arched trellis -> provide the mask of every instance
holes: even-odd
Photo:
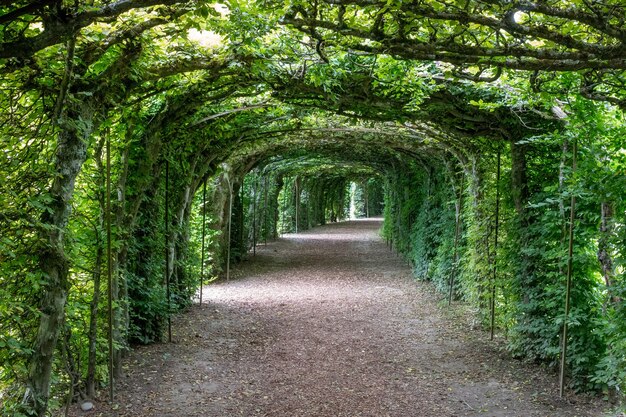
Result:
[[[47,122],[61,130],[59,146],[51,146],[57,153],[56,165],[49,170],[55,172],[41,181],[43,189],[50,189],[50,195],[53,201],[50,207],[52,214],[42,216],[41,240],[52,242],[54,247],[41,252],[44,256],[51,255],[48,264],[40,263],[46,267],[44,276],[55,277],[55,273],[59,271],[59,281],[55,282],[51,279],[45,284],[58,295],[57,300],[63,300],[70,290],[66,286],[69,272],[65,262],[63,235],[66,231],[67,221],[71,221],[69,214],[74,185],[90,147],[90,139],[96,135],[103,124],[135,121],[138,128],[136,134],[130,134],[123,140],[119,140],[121,150],[128,144],[128,152],[114,157],[116,183],[114,187],[122,197],[107,213],[114,211],[115,230],[119,233],[119,246],[115,247],[114,259],[112,269],[121,273],[121,283],[123,283],[128,272],[132,249],[128,244],[131,240],[147,239],[138,232],[137,227],[145,213],[138,214],[153,203],[160,208],[159,196],[154,193],[157,188],[155,178],[162,176],[163,166],[160,149],[166,142],[176,142],[174,146],[181,155],[189,155],[180,144],[186,141],[193,142],[191,154],[197,158],[194,168],[182,176],[189,195],[194,195],[199,185],[216,170],[218,165],[226,159],[235,150],[246,146],[260,136],[270,137],[271,133],[257,127],[273,119],[293,120],[283,125],[274,123],[272,127],[276,130],[285,130],[294,131],[299,128],[295,111],[291,116],[276,115],[250,120],[246,123],[238,123],[234,115],[246,112],[228,112],[238,107],[246,108],[263,104],[242,105],[234,100],[228,102],[229,98],[249,97],[253,100],[258,93],[257,86],[263,83],[278,98],[285,101],[277,102],[276,106],[282,106],[289,102],[292,106],[327,108],[332,112],[349,115],[364,120],[388,121],[395,120],[422,120],[436,124],[438,133],[452,131],[451,138],[458,139],[457,148],[464,149],[473,144],[465,139],[459,139],[461,131],[474,138],[497,131],[509,131],[517,116],[512,115],[506,116],[508,124],[492,123],[503,114],[481,111],[483,117],[475,117],[480,111],[469,104],[471,95],[484,89],[471,87],[460,82],[454,87],[469,92],[463,99],[459,100],[458,96],[442,94],[431,94],[438,105],[435,109],[442,110],[445,117],[435,117],[439,112],[432,111],[427,99],[418,111],[408,111],[403,107],[408,101],[383,99],[374,94],[366,97],[357,97],[350,85],[340,86],[343,93],[335,92],[341,99],[335,103],[330,95],[315,86],[307,85],[303,80],[308,64],[302,65],[302,79],[298,79],[294,82],[283,82],[294,78],[291,73],[282,73],[274,79],[268,80],[266,76],[259,77],[249,76],[237,77],[230,65],[239,64],[243,71],[249,70],[252,58],[239,56],[221,57],[214,59],[207,59],[205,54],[191,54],[189,59],[162,60],[160,65],[145,65],[142,61],[138,66],[132,67],[141,54],[141,43],[149,42],[150,36],[138,37],[154,28],[174,21],[187,11],[185,2],[181,2],[181,9],[174,7],[158,18],[147,21],[131,21],[112,24],[110,36],[92,41],[87,35],[94,35],[90,24],[101,19],[111,21],[130,9],[141,8],[170,2],[150,1],[146,2],[125,2],[95,10],[71,9],[81,6],[77,3],[59,3],[55,6],[66,13],[49,13],[51,7],[48,2],[33,6],[24,2],[17,2],[2,9],[1,25],[20,25],[23,18],[24,24],[35,25],[44,19],[56,23],[43,25],[41,35],[33,35],[24,31],[17,31],[17,38],[3,40],[3,58],[15,58],[2,63],[3,73],[19,72],[15,80],[26,80],[22,86],[25,91],[35,91],[40,88],[49,96],[56,94],[56,90],[31,82],[39,75],[51,76],[53,86],[56,75],[61,88],[52,119],[61,114],[61,121],[54,120]],[[52,363],[50,359],[55,346],[46,344],[43,337],[35,337],[34,352],[31,359],[31,370],[28,379],[32,395],[35,401],[29,401],[39,407],[38,403],[44,403],[47,398],[44,394],[49,386],[49,374]],[[519,123],[516,130],[525,134],[514,133],[507,139],[511,146],[512,171],[513,184],[520,186],[519,194],[514,196],[520,216],[525,216],[528,193],[524,188],[524,174],[528,145],[518,142],[529,133]],[[620,69],[619,62],[600,56],[582,62],[583,68],[592,68],[585,75],[582,91],[598,98],[599,91],[589,86],[603,86],[602,80],[619,73],[612,70]],[[217,123],[209,123],[206,129],[201,129],[194,123],[207,117],[206,111],[216,114],[228,113],[208,121],[228,119],[235,122],[231,133],[220,132],[214,137],[209,137],[213,133],[212,128],[221,125]],[[44,319],[51,319],[52,323],[62,315],[64,306],[62,304],[44,303],[42,311],[50,312],[50,317],[43,317],[39,327],[42,334],[47,332],[55,342],[60,328],[46,328]],[[189,198],[184,198],[175,203],[172,213],[176,213],[176,220],[184,223],[190,207]],[[590,19],[592,30],[611,30],[610,38],[618,40],[617,45],[622,43],[623,29],[612,23],[600,29]],[[51,58],[56,52],[60,55],[67,52],[65,59],[68,65],[59,66],[60,69],[46,68],[45,61]],[[123,302],[130,297],[125,291],[122,284],[120,296],[121,305],[119,321],[122,327],[128,327],[127,310]],[[552,18],[571,20],[570,10],[560,16],[555,14],[561,9],[548,10],[539,8],[528,12],[539,13]],[[554,62],[541,62],[534,60],[533,67],[526,61],[518,60],[516,65],[526,65],[526,69],[548,69]],[[168,78],[177,74],[202,69],[203,75],[194,74],[187,78]],[[117,58],[100,73],[96,71],[88,72],[88,68],[97,69],[106,59]],[[580,19],[589,19],[589,10],[583,8],[576,16]],[[597,68],[612,63],[611,71],[594,71],[593,63]],[[402,48],[396,52],[407,54],[415,52],[410,48]],[[461,120],[468,123],[460,129],[452,121]],[[390,104],[391,112],[385,112],[380,103]],[[360,7],[359,2],[346,2],[349,7]],[[119,55],[104,53],[119,47]],[[535,82],[536,87],[540,84],[542,73],[537,75]],[[610,18],[612,11],[596,11]],[[9,94],[2,102],[13,100],[15,94]],[[19,116],[19,112],[9,111],[7,117]],[[73,126],[79,126],[78,135],[72,135]],[[131,106],[132,111],[121,110],[117,107]],[[39,130],[29,128],[25,130],[30,135]],[[315,98],[306,102],[305,94],[311,95]],[[546,131],[552,122],[544,119]],[[607,94],[609,101],[615,101],[616,96]],[[457,97],[449,104],[445,104],[446,99]],[[194,135],[188,132],[193,129],[201,131]],[[562,46],[569,48],[567,44],[552,49],[558,52]],[[12,103],[5,106],[12,110],[16,106]],[[63,123],[63,121],[76,122],[81,120],[81,124]],[[361,72],[358,80],[367,81]],[[109,112],[115,113],[109,120],[106,115]],[[595,78],[599,78],[600,82],[588,83]],[[433,79],[438,80],[441,74],[434,74]],[[520,28],[508,27],[513,33]],[[101,109],[105,111],[93,113],[94,109]],[[135,110],[139,115],[127,115]],[[15,181],[15,183],[30,183],[30,181]],[[287,88],[291,89],[289,95],[284,93]],[[512,109],[504,106],[504,113]],[[438,135],[424,135],[429,139]],[[74,167],[68,171],[62,171],[69,166]],[[120,339],[118,343],[122,346],[126,343]],[[423,147],[417,153],[427,152]],[[175,181],[178,172],[172,172]],[[68,40],[66,49],[61,45]],[[274,132],[274,138],[278,137],[280,133]],[[567,54],[571,55],[571,50],[564,50]],[[472,61],[462,59],[464,64]],[[414,10],[410,13],[425,13]],[[80,28],[84,31],[79,33],[75,31]],[[370,54],[381,51],[370,50]],[[488,71],[480,67],[478,71]],[[37,51],[44,52],[35,56]],[[31,70],[33,77],[27,74]],[[128,131],[134,130],[128,125]],[[23,137],[20,133],[14,137]],[[133,30],[126,30],[128,25]],[[37,271],[42,268],[32,267]],[[450,83],[444,79],[443,84]],[[335,17],[332,13],[326,16]],[[621,10],[618,6],[613,10]],[[370,34],[378,34],[375,30]],[[247,87],[254,91],[246,91]],[[73,100],[65,100],[69,96]],[[283,21],[288,22],[289,16]],[[362,85],[372,85],[366,82]],[[511,62],[503,59],[504,63]],[[32,39],[25,38],[32,35]],[[397,142],[404,142],[398,138]],[[65,175],[58,175],[61,171]],[[483,149],[479,146],[474,149]],[[455,21],[453,16],[450,21]]]
[[[332,144],[322,141],[321,137],[330,134],[336,135],[338,140],[347,142],[339,146],[352,145],[356,143],[369,144],[369,146],[380,146],[382,136],[383,149],[388,149],[391,153],[400,151],[405,154],[413,154],[419,159],[425,154],[432,152],[437,153],[447,149],[456,150],[458,155],[466,150],[462,147],[463,140],[454,137],[454,133],[437,132],[434,125],[413,125],[409,128],[392,126],[382,126],[378,129],[341,127],[302,129],[283,129],[283,131],[254,132],[240,136],[227,147],[222,149],[217,154],[213,153],[204,157],[207,168],[204,175],[209,172],[214,172],[220,161],[227,159],[237,173],[233,175],[240,184],[242,176],[261,160],[272,154],[278,154],[296,146],[306,145],[309,151],[316,148],[325,149],[332,148]],[[372,154],[365,158],[371,165],[372,161]],[[193,181],[197,189],[201,181],[197,179]],[[351,147],[342,151],[346,153],[351,152]],[[229,205],[232,201],[232,197],[228,197]],[[230,227],[230,221],[223,223]],[[262,145],[265,140],[267,144],[266,148]],[[224,217],[231,219],[232,215]],[[465,161],[465,156],[460,159]],[[198,166],[204,165],[199,162]]]

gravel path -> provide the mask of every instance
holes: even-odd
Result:
[[[389,252],[378,236],[380,219],[346,222],[320,227],[298,235],[289,235],[258,249],[256,257],[236,267],[232,280],[204,287],[205,303],[174,319],[174,343],[139,348],[127,359],[125,379],[119,384],[117,409],[105,411],[101,403],[92,415],[180,417],[187,416],[358,417],[456,416],[527,417],[603,416],[601,401],[571,394],[567,400],[558,400],[555,374],[508,358],[482,331],[471,329],[471,319],[461,305],[449,310],[428,284],[414,281],[406,264]]]

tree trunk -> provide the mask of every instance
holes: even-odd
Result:
[[[529,290],[533,285],[534,273],[533,271],[532,260],[526,253],[524,249],[528,246],[529,239],[527,229],[530,223],[526,207],[529,200],[529,194],[526,153],[526,145],[521,145],[512,141],[510,146],[511,158],[511,192],[517,216],[518,240],[517,244],[520,249],[521,256],[520,267],[518,273],[522,295],[522,302],[525,306],[530,304],[530,297]]]
[[[64,248],[65,231],[71,211],[71,201],[76,179],[87,156],[88,140],[92,130],[93,106],[84,103],[80,112],[68,115],[69,120],[82,120],[86,126],[83,131],[67,126],[60,132],[56,154],[54,179],[49,192],[52,199],[49,209],[41,216],[44,227],[40,229],[45,246],[39,253],[39,263],[44,283],[41,297],[39,326],[33,346],[33,352],[29,362],[28,382],[23,404],[35,411],[35,415],[43,417],[46,412],[49,395],[53,358],[64,317],[64,310],[70,285],[68,280],[69,264]]]
[[[132,234],[147,191],[158,187],[160,167],[157,163],[162,147],[161,135],[151,131],[143,137],[140,155],[131,154],[130,144],[125,148],[121,156],[121,169],[116,183],[117,199],[115,209],[115,227],[120,244],[113,254],[113,265],[112,269],[117,288],[114,299],[118,306],[115,317],[114,350],[114,377],[119,379],[122,375],[121,360],[126,349],[128,331],[130,324],[130,317],[127,273],[129,244],[132,238]],[[126,135],[128,140],[132,137],[134,125],[129,123]],[[134,190],[131,196],[126,193],[129,189]],[[137,161],[135,165],[130,166],[132,160]]]
[[[91,398],[95,397],[97,354],[97,318],[100,295],[100,284],[102,272],[101,266],[104,254],[104,249],[100,237],[100,230],[104,230],[105,197],[104,192],[104,178],[105,174],[102,162],[102,153],[104,140],[100,140],[96,147],[94,154],[95,161],[100,178],[100,190],[97,195],[99,210],[98,223],[95,228],[94,232],[97,237],[96,241],[97,243],[96,254],[94,264],[94,270],[92,275],[94,288],[93,295],[90,306],[90,311],[88,337],[88,357],[86,383],[87,396]]]
[[[174,306],[177,308],[181,307],[191,298],[192,294],[188,293],[189,289],[189,276],[188,272],[185,268],[185,260],[188,255],[188,251],[190,236],[190,221],[192,210],[193,198],[197,189],[198,182],[191,179],[196,176],[195,169],[197,164],[194,162],[190,168],[190,172],[183,174],[187,176],[186,182],[177,204],[175,218],[176,230],[172,233],[173,245],[175,252],[174,260],[175,262],[174,269],[176,278],[175,282],[176,286],[176,300],[179,304]]]
[[[521,224],[525,224],[527,220],[526,217],[526,205],[528,201],[529,193],[528,187],[526,153],[526,146],[522,144],[518,144],[513,141],[511,143],[511,178],[512,182],[511,187],[511,191],[515,208]]]
[[[613,217],[614,209],[612,203],[605,201],[601,203],[601,213],[600,236],[598,240],[598,251],[597,256],[600,263],[603,277],[609,293],[613,294],[613,280],[615,272],[610,247],[610,237],[613,230]],[[613,295],[612,295],[610,299],[614,302],[618,302]]]
[[[269,233],[268,222],[268,193],[269,183],[267,175],[264,176],[263,193],[264,202],[263,205],[263,229],[264,245],[267,246],[267,242]]]
[[[103,255],[102,243],[98,242],[93,277],[93,283],[94,287],[90,310],[88,337],[88,358],[86,382],[87,397],[94,398],[96,394],[95,390],[96,380],[97,350],[97,318],[100,295],[101,266]]]
[[[112,274],[117,283],[118,292],[116,301],[118,306],[117,313],[117,330],[114,336],[118,338],[115,342],[113,359],[114,373],[114,378],[119,379],[122,374],[121,359],[128,343],[127,336],[130,323],[130,313],[129,308],[127,275],[125,271],[131,227],[125,223],[126,219],[126,194],[129,171],[129,164],[131,145],[131,138],[135,127],[133,123],[128,123],[126,134],[127,143],[120,156],[120,169],[115,187],[117,196],[114,202],[114,226],[119,244],[113,248],[112,261]],[[137,194],[141,194],[141,190],[137,190]]]
[[[363,187],[364,191],[364,195],[365,217],[368,218],[370,217],[369,202],[369,192],[368,181],[366,180],[365,179]]]
[[[566,163],[568,156],[569,141],[565,138],[564,138],[562,147],[561,158],[559,166],[559,186],[558,190],[560,198],[559,199],[559,209],[561,224],[561,247],[563,251],[565,251],[566,245],[566,241],[568,234],[567,221],[567,217],[565,209],[565,204],[564,193],[566,178]],[[558,266],[559,270],[559,276],[564,275],[563,266],[560,261]]]

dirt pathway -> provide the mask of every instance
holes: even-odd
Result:
[[[127,375],[119,389],[117,410],[97,411],[91,415],[182,417],[187,416],[357,417],[460,416],[524,417],[601,416],[602,402],[572,395],[565,401],[558,400],[554,375],[510,359],[490,343],[483,332],[471,329],[458,307],[456,315],[446,310],[427,284],[414,281],[407,266],[388,251],[376,234],[381,222],[369,220],[342,223],[321,227],[299,235],[293,235],[259,248],[255,258],[238,267],[231,281],[205,287],[205,303],[174,320],[174,343],[139,348],[127,362]]]

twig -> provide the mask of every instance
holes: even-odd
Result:
[[[464,400],[461,401],[469,408],[469,409],[474,411],[475,409]]]
[[[75,48],[76,40],[76,36],[72,36],[67,43],[67,52],[65,70],[64,74],[59,91],[59,94],[56,101],[53,116],[53,123],[57,123],[62,111],[63,105],[65,101],[69,87],[71,76],[73,69],[73,63]]]

